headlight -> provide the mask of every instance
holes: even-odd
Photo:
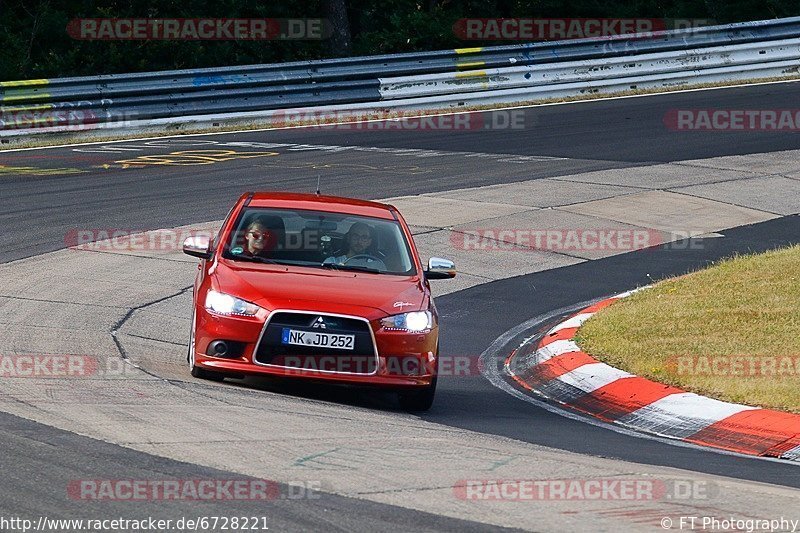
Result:
[[[433,314],[429,311],[417,311],[386,317],[381,320],[381,324],[383,328],[391,330],[399,330],[413,332],[421,332],[433,328]]]
[[[255,316],[261,308],[255,304],[246,301],[221,292],[210,290],[206,294],[205,308],[210,311],[217,314],[226,315]]]

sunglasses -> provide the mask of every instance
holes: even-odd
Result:
[[[256,240],[266,239],[269,238],[270,234],[269,232],[250,231],[245,234],[249,236]]]

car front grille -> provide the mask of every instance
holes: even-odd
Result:
[[[364,319],[322,313],[285,311],[276,311],[270,316],[255,351],[254,362],[258,364],[325,372],[360,374],[374,374],[377,370],[377,358],[373,337],[369,323]],[[342,334],[354,335],[354,349],[347,350],[283,344],[282,337],[284,328],[315,333]]]

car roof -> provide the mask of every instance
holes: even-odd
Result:
[[[250,196],[249,207],[302,209],[366,216],[388,219],[395,219],[395,208],[388,204],[349,198],[303,193],[269,192],[246,193],[243,198]]]

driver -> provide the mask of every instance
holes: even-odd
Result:
[[[273,254],[277,247],[279,238],[278,232],[269,222],[271,221],[266,217],[255,217],[246,227],[244,233],[244,246],[233,247],[232,251],[234,254],[249,257],[259,256],[260,257],[269,257]]]
[[[332,264],[365,267],[382,271],[388,270],[385,263],[379,258],[374,255],[370,251],[373,239],[373,230],[368,224],[361,222],[356,222],[349,229],[346,235],[346,240],[348,248],[345,254],[336,256],[331,256],[324,260],[323,264]]]

